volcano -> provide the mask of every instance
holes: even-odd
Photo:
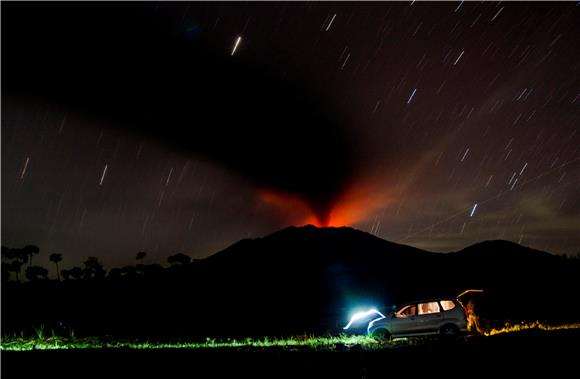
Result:
[[[484,288],[484,295],[477,299],[479,311],[484,318],[496,320],[500,319],[561,320],[573,319],[580,309],[576,304],[562,305],[579,293],[580,260],[561,257],[502,240],[481,242],[456,252],[436,253],[388,241],[351,227],[323,228],[308,225],[301,227],[289,227],[262,238],[245,239],[205,259],[195,262],[182,273],[188,290],[178,295],[178,299],[189,299],[198,305],[189,311],[190,303],[178,312],[199,319],[205,330],[219,335],[282,334],[313,332],[335,332],[343,327],[351,310],[371,306],[388,312],[392,306],[419,299],[442,296],[454,296],[469,288]],[[212,310],[203,315],[194,308]]]
[[[49,286],[22,294],[3,290],[3,305],[13,310],[3,321],[6,328],[25,319],[32,324],[49,319],[64,320],[74,325],[79,332],[106,334],[134,333],[141,336],[145,329],[149,335],[205,336],[212,335],[217,337],[280,335],[307,333],[335,333],[341,331],[353,310],[371,306],[387,313],[394,305],[425,298],[456,295],[466,289],[475,288],[485,290],[476,300],[476,310],[482,320],[519,320],[574,321],[580,311],[580,306],[574,301],[580,292],[580,260],[550,254],[506,241],[485,241],[456,252],[435,253],[388,241],[350,227],[320,228],[310,225],[302,227],[289,227],[262,238],[244,239],[207,258],[165,269],[157,275],[131,281],[108,279],[100,283],[86,283],[64,282],[59,292]],[[76,299],[73,306],[67,300],[72,298]]]

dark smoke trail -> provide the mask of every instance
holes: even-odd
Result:
[[[5,28],[20,36],[3,45],[3,89],[5,96],[34,97],[94,115],[112,124],[122,124],[128,130],[150,136],[159,141],[189,153],[205,156],[248,178],[256,185],[300,197],[307,203],[322,226],[328,224],[331,211],[341,193],[352,179],[355,159],[351,141],[339,116],[306,89],[296,83],[283,81],[273,74],[244,62],[240,53],[233,57],[228,50],[218,54],[185,34],[174,32],[174,24],[159,21],[141,8],[94,5],[28,8],[24,5],[3,5]]]

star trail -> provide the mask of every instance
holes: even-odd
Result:
[[[145,250],[152,261],[164,261],[166,256],[180,252],[201,259],[243,238],[263,236],[286,226],[308,223],[352,226],[389,240],[435,251],[453,251],[483,240],[505,239],[558,254],[575,255],[580,252],[580,10],[576,3],[461,3],[292,3],[230,4],[214,3],[134,4],[121,11],[109,4],[98,4],[101,13],[93,19],[78,6],[36,7],[22,4],[3,7],[2,164],[2,245],[18,247],[33,243],[48,253],[62,253],[65,264],[77,264],[90,256],[100,256],[107,267],[133,263],[136,252]],[[197,65],[200,60],[178,52],[201,43],[227,63]],[[158,32],[181,41],[165,56],[147,48]],[[268,74],[268,80],[284,83],[282,98],[242,72],[240,68]],[[118,26],[118,45],[106,32],[100,44],[99,30],[91,30],[91,25],[109,25],[109,15]],[[61,39],[42,40],[55,22],[66,31]],[[155,133],[142,133],[141,123],[155,124]],[[77,55],[72,47],[85,45],[88,56]],[[188,130],[188,134],[164,138],[175,130]],[[122,60],[123,53],[139,57],[132,61]],[[42,254],[38,260],[48,265],[48,254]],[[214,78],[224,81],[213,90]]]

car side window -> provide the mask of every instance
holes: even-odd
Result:
[[[396,317],[399,318],[405,318],[412,317],[416,316],[417,310],[417,309],[416,305],[410,305],[403,308],[399,311],[396,313]]]
[[[453,301],[449,300],[444,300],[440,301],[442,309],[445,311],[451,310],[451,309],[455,308],[455,304]]]
[[[440,308],[438,302],[429,302],[425,303],[420,303],[419,306],[419,315],[438,313],[440,312]]]

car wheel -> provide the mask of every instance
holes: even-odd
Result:
[[[380,341],[388,342],[392,340],[392,336],[387,329],[382,328],[374,331],[371,335],[374,338]]]
[[[440,334],[441,340],[448,342],[449,341],[454,341],[458,338],[459,334],[459,330],[456,326],[451,324],[448,324],[443,326],[440,330]]]

